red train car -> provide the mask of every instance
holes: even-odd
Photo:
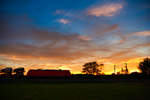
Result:
[[[27,76],[32,77],[70,77],[71,75],[71,74],[69,70],[30,70],[27,72]]]

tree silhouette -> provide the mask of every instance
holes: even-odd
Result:
[[[11,67],[7,67],[2,69],[1,68],[1,72],[2,72],[6,74],[11,75],[12,73],[12,68]]]
[[[25,71],[23,67],[18,68],[14,69],[14,72],[17,74],[15,74],[17,78],[20,78],[24,76],[24,73]]]
[[[97,62],[90,62],[86,63],[83,65],[82,72],[86,74],[91,74],[96,75],[101,74],[99,73],[103,70],[102,69],[103,64],[97,64]]]
[[[150,75],[150,59],[149,58],[145,58],[142,62],[139,63],[139,67],[138,67],[141,71],[144,75],[145,74]]]

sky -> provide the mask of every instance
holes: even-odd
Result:
[[[73,73],[80,73],[84,64],[88,62],[96,61],[104,64],[103,71],[104,73],[109,74],[113,72],[113,66],[116,65],[117,72],[124,67],[124,63],[128,63],[128,68],[130,72],[139,71],[137,68],[139,63],[142,59],[146,57],[150,57],[150,0],[0,0],[0,68],[9,67],[17,68],[18,67],[23,67],[27,70],[32,69],[65,69],[69,70]]]

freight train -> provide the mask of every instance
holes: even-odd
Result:
[[[5,68],[1,70],[0,73],[0,78],[10,79],[13,78],[17,79],[22,78],[26,78],[30,79],[41,78],[39,79],[43,78],[41,79],[48,78],[67,78],[71,77],[71,74],[69,70],[54,70],[38,69],[32,69],[28,71],[26,75],[24,75],[25,70],[23,69],[25,68],[17,68],[13,70],[12,68]]]
[[[34,79],[36,78],[41,79],[50,78],[53,79],[51,78],[55,79],[66,78],[67,80],[70,76],[71,78],[71,74],[69,70],[43,70],[39,69],[41,70],[29,70],[27,73],[27,77],[33,79],[34,77]]]

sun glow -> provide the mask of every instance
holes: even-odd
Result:
[[[31,69],[57,69],[66,70],[70,70],[72,74],[77,74],[81,73],[82,69],[82,67],[83,63],[71,64],[61,64],[63,65],[54,63],[48,63],[48,61],[43,60],[45,59],[36,60],[36,63],[34,63],[35,61],[31,59],[30,58],[30,62],[27,63],[26,59],[25,61],[21,60],[21,62],[15,62],[18,64],[13,64],[15,61],[11,64],[10,62],[9,67],[17,68],[18,67],[24,67],[26,70],[26,72]],[[140,72],[138,68],[139,61],[140,62],[146,57],[139,57],[137,58],[132,58],[125,60],[119,60],[115,61],[108,59],[101,59],[97,60],[98,64],[103,63],[104,65],[102,69],[102,73],[108,74],[112,74],[114,71],[114,65],[116,65],[116,72],[120,72],[121,70],[121,68],[125,68],[125,63],[127,63],[127,68],[128,66],[129,73],[136,72]],[[0,66],[2,68],[6,67],[5,66],[5,65],[1,65],[3,66]],[[13,59],[17,58],[13,56],[12,59]],[[7,63],[6,65],[7,66]]]

